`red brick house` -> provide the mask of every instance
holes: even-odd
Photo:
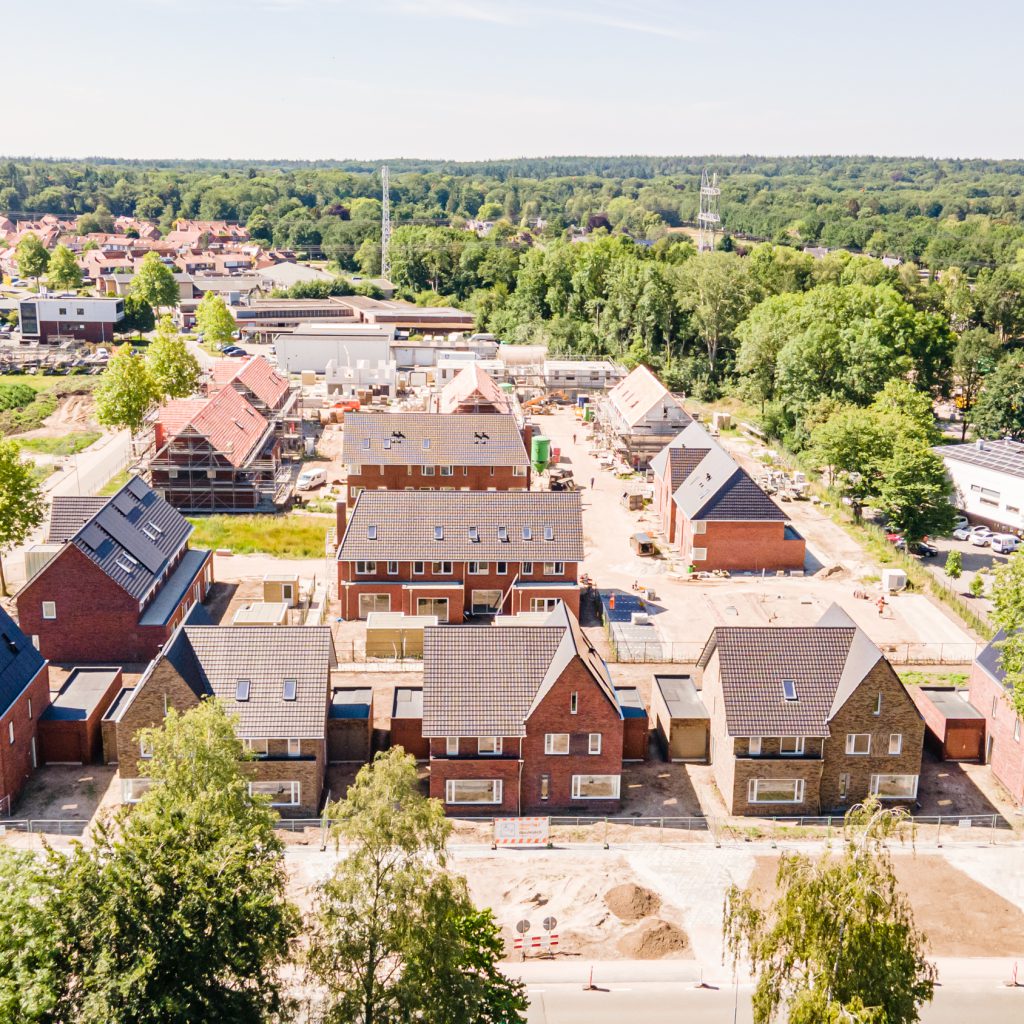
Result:
[[[31,772],[38,764],[38,722],[50,702],[48,663],[10,616],[0,607],[0,818],[10,816],[12,808]]]
[[[579,610],[578,567],[583,558],[583,531],[579,492],[425,491],[364,491],[359,494],[347,524],[344,504],[338,506],[338,591],[343,619],[364,619],[372,612],[401,612],[408,615],[437,615],[442,623],[459,623],[467,615],[489,615],[551,610],[561,600],[577,615]]]
[[[884,801],[912,804],[916,799],[924,739],[924,720],[906,689],[880,650],[839,607],[834,604],[814,627],[719,627],[712,633],[698,662],[703,671],[702,700],[710,715],[711,762],[716,784],[731,815],[812,815],[841,810],[873,794]]]
[[[530,486],[530,461],[522,436],[512,416],[468,413],[460,416],[416,412],[412,413],[347,413],[344,426],[343,457],[348,469],[348,495],[353,502],[363,489],[489,491],[527,491]]]
[[[104,722],[114,724],[123,801],[136,802],[149,785],[142,768],[150,754],[137,732],[161,724],[168,708],[186,712],[204,699],[218,699],[237,720],[236,733],[256,757],[245,765],[253,792],[266,794],[280,814],[312,816],[319,810],[327,759],[328,718],[332,700],[330,674],[337,661],[329,627],[224,627],[183,624],[147,668],[137,685],[115,701],[115,713]]]
[[[619,809],[623,744],[623,714],[606,665],[584,635],[575,617],[560,603],[543,625],[488,627],[428,627],[425,631],[423,702],[423,734],[430,743],[430,793],[455,814],[516,815],[529,812],[587,811],[605,814]]]
[[[56,502],[48,539],[63,546],[26,584],[16,597],[19,622],[45,657],[55,662],[141,662],[151,660],[192,606],[205,600],[212,577],[212,552],[188,548],[192,525],[139,477],[134,477],[98,507],[79,500],[65,508]],[[75,522],[75,510],[82,516]]]
[[[805,557],[805,541],[790,525],[784,512],[704,429],[694,421],[650,461],[654,479],[654,504],[662,533],[671,548],[678,551],[697,570],[762,571],[803,570]]]
[[[1011,703],[1012,688],[1001,665],[1001,642],[1007,638],[1005,632],[1001,630],[977,656],[972,667],[969,684],[969,702],[985,717],[986,735],[984,746],[984,759],[991,767],[992,773],[1007,790],[1017,805],[1024,805],[1024,724]]]

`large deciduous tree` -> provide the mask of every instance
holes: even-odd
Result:
[[[16,257],[19,275],[38,281],[46,271],[51,257],[36,234],[28,233],[18,244],[16,250]]]
[[[40,487],[32,472],[31,464],[22,460],[20,448],[15,442],[0,440],[0,591],[5,597],[8,593],[2,558],[6,552],[23,543],[34,528],[42,522],[45,514],[45,504]]]
[[[792,1024],[828,1024],[851,1020],[879,1024],[912,1024],[919,1020],[920,1007],[932,998],[937,972],[925,956],[925,938],[916,925],[908,900],[897,883],[885,841],[907,827],[904,813],[883,809],[874,797],[847,813],[843,850],[817,857],[800,854],[782,854],[777,875],[778,893],[769,900],[764,894],[731,888],[725,911],[726,946],[734,961],[748,960],[756,979],[753,1002],[755,1024],[768,1024],[781,1018]]]
[[[196,322],[198,330],[203,334],[204,340],[220,345],[228,344],[236,327],[235,321],[222,298],[214,292],[210,291],[204,295],[196,311]]]
[[[172,398],[187,397],[196,391],[200,375],[200,367],[196,358],[188,349],[184,340],[176,333],[170,317],[163,317],[155,335],[146,350],[146,364],[161,396]]]
[[[153,404],[159,398],[159,389],[151,374],[143,357],[134,355],[129,345],[125,345],[115,351],[95,390],[96,412],[97,421],[103,425],[129,429],[133,435],[140,430]]]
[[[174,306],[178,303],[179,293],[178,286],[171,268],[164,264],[157,252],[148,252],[136,270],[131,283],[131,293],[145,300],[154,309]]]
[[[155,316],[153,308],[145,298],[135,294],[129,294],[124,299],[124,316],[117,326],[118,333],[127,334],[133,333],[142,334],[153,330],[155,325]]]
[[[982,391],[985,380],[996,368],[1003,349],[997,337],[983,328],[972,328],[959,336],[953,354],[953,380],[959,388],[959,406],[962,416],[961,440],[965,440],[968,428],[972,421],[975,405]]]
[[[993,603],[993,620],[1007,634],[1001,642],[1000,662],[1010,688],[1008,697],[1017,715],[1024,719],[1024,555],[1019,551],[1011,556],[1007,564],[997,569],[990,596]]]
[[[55,290],[76,289],[82,286],[82,273],[74,255],[66,246],[57,245],[50,256],[47,273],[47,283],[50,288]]]
[[[973,411],[973,423],[976,433],[983,438],[994,438],[1009,437],[1015,440],[1024,440],[1024,365],[1019,354],[1010,354],[1003,357],[992,372],[986,376],[980,396],[976,400]]]

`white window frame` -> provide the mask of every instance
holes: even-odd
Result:
[[[570,750],[570,733],[549,733],[545,735],[545,754],[552,756],[565,756],[569,754]],[[555,749],[561,746],[564,739],[564,749]]]
[[[153,744],[151,738],[140,738],[139,743],[139,755],[140,759],[151,759],[153,756]],[[13,730],[13,723],[10,728]]]
[[[431,477],[435,476],[435,466],[420,466],[421,471],[420,475],[423,477]]]
[[[502,737],[477,737],[477,752],[479,755],[492,756],[497,756],[502,754]]]
[[[748,784],[748,804],[803,804],[805,792],[805,780],[799,779],[749,779]],[[790,785],[794,786],[794,794],[792,799],[760,799],[759,792],[762,786],[771,786]]]
[[[707,547],[693,547],[691,554],[691,561],[695,562],[707,560]]]
[[[602,750],[602,733],[588,733],[588,755],[600,755]]]
[[[578,691],[572,691],[570,697],[570,714],[575,715],[578,713]]]
[[[877,694],[875,709],[874,707],[873,715],[877,717],[881,715],[882,708],[883,702],[883,696],[882,692]]]
[[[1014,723],[1013,738],[1015,742],[1020,743],[1021,733],[1021,721],[1020,717],[1017,717]]]
[[[56,620],[57,616],[56,605],[56,601],[42,601],[42,619],[49,621]]]
[[[447,779],[445,785],[445,803],[456,805],[501,805],[503,797],[503,781],[499,779]],[[492,788],[491,799],[458,799],[456,795],[459,787],[468,783],[488,783]]]
[[[621,776],[609,774],[590,774],[586,775],[572,775],[571,800],[619,800],[621,791]],[[586,780],[614,780],[614,793],[603,795],[584,794],[582,791]]]
[[[692,521],[692,533],[695,535],[700,535],[705,534],[707,525],[705,521]]]
[[[446,756],[453,757],[459,754],[459,737],[446,737]]]
[[[520,576],[533,575],[533,565],[532,561],[520,562]]]
[[[453,566],[451,560],[440,560],[431,562],[431,571],[433,575],[438,575],[449,576],[453,574]]]
[[[299,780],[251,780],[248,785],[250,797],[262,794],[271,796],[270,807],[289,807],[298,806],[301,802],[301,786]],[[287,793],[291,799],[276,800],[272,798],[277,794],[267,792],[267,788],[272,786],[278,787],[283,793]]]
[[[9,721],[9,742],[12,746],[15,742],[15,736],[14,723]]]
[[[796,737],[779,737],[779,744],[780,756],[785,757],[803,756],[805,747],[803,735]],[[792,740],[794,745],[794,749],[790,750],[783,749],[783,743],[788,740]]]
[[[364,618],[373,612],[367,611],[366,616],[363,615],[363,604],[365,599],[373,599],[374,604],[378,603],[378,600],[384,598],[387,602],[387,608],[382,611],[391,612],[391,595],[388,593],[374,593],[359,593],[357,596],[357,612],[360,620],[364,620]],[[380,611],[381,609],[375,609],[371,611]]]
[[[440,466],[440,475],[443,477],[450,477],[454,475],[454,466]]]
[[[760,756],[761,754],[762,737],[748,737],[748,754],[751,756]]]
[[[560,602],[560,598],[544,597],[532,597],[530,600],[530,611],[537,613],[546,613],[554,610]]]
[[[425,570],[425,562],[421,560],[419,561],[415,561],[412,563],[413,571],[413,575],[423,575]]]
[[[565,563],[560,561],[556,561],[554,562],[547,562],[543,563],[543,571],[545,576],[561,576],[565,574]]]
[[[501,576],[508,575],[508,563],[504,561],[500,561],[496,563],[496,567],[495,574]]]
[[[857,734],[851,733],[846,735],[846,747],[845,749],[847,756],[870,756],[872,745],[872,734],[868,733],[863,733]],[[857,750],[857,739],[867,738],[867,750]]]
[[[387,575],[399,575],[399,561],[387,561]]]
[[[889,756],[899,756],[902,752],[903,740],[903,736],[901,733],[889,734],[888,751]]]
[[[288,738],[287,743],[287,751],[288,757],[301,757],[301,739],[297,738]]]
[[[153,784],[153,780],[146,778],[127,778],[121,780],[122,798],[122,803],[137,803]]]
[[[471,561],[467,565],[467,573],[471,575],[489,575],[489,562]]]
[[[355,571],[356,575],[376,575],[376,561],[360,560],[355,561]]]
[[[258,739],[245,739],[243,742],[246,749],[250,752],[258,756],[267,756],[269,752],[269,744],[266,738]]]
[[[919,783],[919,775],[894,773],[871,774],[869,792],[880,800],[912,800],[916,799]],[[894,779],[913,780],[911,791],[907,793],[892,795],[879,792],[883,779]]]

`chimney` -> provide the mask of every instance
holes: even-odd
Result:
[[[976,442],[976,446],[977,450],[981,451],[985,450],[985,444],[983,439],[979,438]]]
[[[336,522],[337,542],[340,544],[346,528],[347,522],[347,507],[345,501],[336,501]]]

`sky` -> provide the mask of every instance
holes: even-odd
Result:
[[[0,0],[4,46],[5,94],[0,101],[0,153],[22,156],[279,159],[378,159],[404,157],[463,160],[578,154],[860,154],[1024,158],[1024,123],[1019,72],[1024,6],[1015,0],[859,0],[701,0],[245,0]]]

